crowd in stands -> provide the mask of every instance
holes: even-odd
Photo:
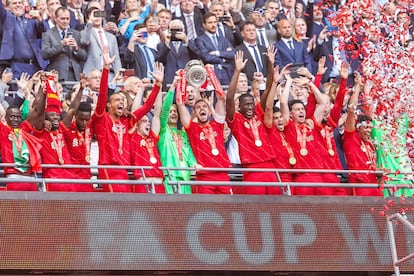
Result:
[[[287,190],[276,185],[231,187],[228,171],[201,169],[206,168],[287,169],[278,174],[241,169],[243,182],[368,183],[378,184],[378,188],[343,188],[339,185],[290,187],[292,195],[389,196],[409,196],[413,195],[414,116],[414,4],[407,0],[202,0],[147,1],[143,0],[5,0],[0,3],[0,116],[1,159],[3,163],[15,163],[14,167],[4,167],[4,176],[9,178],[4,190],[39,191],[39,184],[16,182],[12,179],[33,179],[37,177],[60,179],[91,179],[90,168],[41,167],[45,164],[110,165],[98,169],[98,178],[109,180],[155,180],[155,193],[262,194],[283,195]],[[106,192],[145,193],[149,191],[146,185],[104,184],[97,187],[91,184],[47,183],[46,191]],[[229,185],[173,186],[168,181],[186,181],[192,178],[191,170],[162,171],[160,167],[196,168],[195,179],[199,181],[221,181]],[[187,64],[198,59],[205,68],[206,81],[198,85],[186,74]],[[153,166],[148,170],[118,168],[118,166]],[[332,170],[352,170],[340,175]],[[395,184],[394,188],[383,188],[383,184]]]

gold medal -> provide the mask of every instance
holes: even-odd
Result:
[[[300,150],[300,154],[303,156],[305,156],[309,153],[308,152],[306,148],[304,148]]]
[[[122,148],[119,148],[118,150],[119,154],[121,154],[122,156],[123,152]]]
[[[12,134],[10,134],[9,133],[8,138],[11,142],[13,139],[12,138]]]
[[[152,164],[156,164],[157,163],[157,159],[155,157],[151,157],[150,160],[150,161]]]
[[[290,157],[289,160],[289,164],[292,165],[292,166],[296,164],[296,162],[297,162],[295,157]]]
[[[262,145],[262,141],[258,139],[256,141],[255,139],[255,144],[257,147],[261,147]]]
[[[219,152],[218,149],[214,148],[215,149],[211,149],[213,150],[211,151],[214,156],[218,156]]]
[[[333,149],[329,149],[328,152],[328,153],[330,156],[334,156],[334,154],[335,154]]]
[[[62,166],[64,163],[64,159],[61,157],[59,157],[59,162]]]
[[[90,156],[88,155],[85,156],[85,161],[89,163],[90,161]]]

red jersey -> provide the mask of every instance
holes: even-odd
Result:
[[[269,135],[272,141],[271,145],[272,145],[273,149],[276,154],[273,160],[276,168],[286,169],[290,169],[294,167],[296,159],[295,154],[291,145],[287,141],[285,135],[283,131],[279,131],[274,125],[272,128],[268,129]],[[292,161],[292,164],[288,163]]]
[[[228,121],[228,124],[239,145],[239,149],[240,159],[242,164],[248,164],[259,163],[272,160],[275,155],[272,148],[267,129],[262,120],[256,116],[251,119],[247,119],[240,113],[236,111],[233,121]]]
[[[14,134],[14,129],[9,126],[0,123],[0,139],[1,143],[0,148],[2,160],[3,163],[15,163],[15,157],[13,151],[13,142],[19,144],[24,142],[28,150],[28,159],[27,164],[31,164],[30,165],[25,173],[13,167],[4,167],[4,175],[13,174],[31,174],[34,172],[41,172],[40,163],[40,156],[39,152],[41,148],[40,140],[29,134],[31,128],[27,122],[23,122],[20,126],[17,135]],[[19,135],[23,135],[19,138]]]
[[[363,141],[359,135],[356,131],[345,131],[343,138],[343,144],[344,152],[347,162],[349,170],[376,170],[376,162],[375,151],[372,143],[368,141]],[[377,183],[377,178],[375,174],[368,174],[364,173],[358,174],[351,174],[350,172],[349,177],[350,182],[355,183]],[[382,192],[378,189],[360,188],[355,189],[355,195],[376,196],[382,196]]]
[[[160,137],[156,135],[151,131],[148,137],[145,137],[137,133],[133,133],[131,136],[131,161],[132,165],[137,166],[153,166],[154,169],[144,171],[146,177],[155,177],[164,178],[163,171],[158,168],[162,166],[157,146],[157,143]],[[143,177],[141,169],[134,169],[134,177],[137,179]]]
[[[190,123],[186,129],[187,133],[194,155],[196,158],[198,163],[204,167],[230,168],[231,165],[224,146],[224,124],[214,121],[210,122],[203,126],[194,122],[190,121]],[[213,176],[218,172],[206,171],[199,171],[196,175],[208,174],[212,174],[212,180],[219,180]]]
[[[91,134],[91,130],[88,126],[83,133],[78,131],[75,120],[67,129],[64,125],[63,127],[63,132],[65,140],[71,160],[73,164],[86,165],[90,165],[90,151],[91,139],[93,135]],[[80,169],[74,169],[74,171],[79,178],[86,179],[91,179],[91,173],[90,169]]]

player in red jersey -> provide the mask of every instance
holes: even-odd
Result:
[[[34,135],[41,140],[42,149],[40,151],[43,164],[51,164],[56,165],[71,164],[71,159],[63,135],[63,131],[66,126],[70,124],[74,113],[77,107],[75,102],[70,106],[69,110],[63,120],[61,120],[61,108],[62,106],[55,88],[57,76],[57,73],[45,73],[41,76],[42,80],[43,91],[38,92],[31,112],[37,117],[32,123]],[[77,178],[71,169],[67,169],[56,167],[54,168],[43,168],[42,173],[43,178],[60,179],[73,179]],[[76,185],[67,183],[46,183],[46,191],[76,191]],[[45,127],[45,120],[50,123],[50,129]],[[78,94],[82,93],[78,91]]]
[[[319,90],[308,78],[303,77],[292,80],[288,74],[286,76],[286,84],[282,94],[280,104],[285,123],[285,133],[287,141],[292,147],[297,160],[296,169],[323,169],[323,160],[319,157],[322,150],[321,144],[317,138],[318,133],[314,126],[314,122],[320,121],[323,116],[326,103],[323,99]],[[313,120],[306,120],[306,111],[304,103],[300,100],[291,100],[288,104],[289,92],[294,80],[299,86],[306,85],[310,86],[315,95],[317,104],[313,116]],[[332,189],[328,187],[320,189],[313,187],[295,187],[293,190],[295,195],[307,195],[332,194]],[[294,182],[314,182],[323,183],[323,178],[322,174],[316,173],[298,173],[294,175]]]
[[[188,110],[182,101],[181,97],[177,97],[177,104],[181,122],[186,129],[193,152],[197,160],[197,163],[203,167],[230,168],[231,165],[225,149],[224,142],[225,105],[225,96],[216,94],[217,98],[213,120],[210,121],[212,115],[212,111],[210,106],[203,98],[196,101],[193,107],[193,112],[194,116],[197,120],[197,122],[192,121],[192,118]],[[205,171],[201,170],[197,171],[196,178],[199,181],[216,181],[229,182],[230,179],[227,171]],[[203,185],[193,187],[193,193],[212,194],[232,194],[231,186],[213,186]]]
[[[362,81],[359,75],[355,79],[355,87],[354,92],[349,102],[348,109],[348,115],[345,124],[345,132],[343,138],[344,151],[349,170],[376,170],[376,159],[374,147],[371,141],[372,119],[366,115],[359,115],[357,121],[355,112],[357,108],[359,94],[362,87]],[[377,175],[364,173],[359,174],[349,173],[349,181],[352,183],[371,183],[378,184]],[[383,196],[381,189],[365,188],[353,188],[353,194],[359,196]]]
[[[164,177],[163,171],[158,168],[162,166],[160,159],[160,156],[158,151],[157,144],[159,139],[160,125],[160,118],[162,102],[162,94],[159,93],[155,102],[154,109],[154,116],[151,122],[146,114],[139,121],[135,123],[134,127],[130,129],[131,139],[131,161],[133,166],[152,166],[153,169],[143,171],[139,169],[135,169],[133,172],[134,178],[138,180],[150,180],[154,181],[154,186],[150,185],[133,185],[131,190],[135,193],[150,193],[165,194],[165,188],[163,183]],[[136,96],[133,103],[132,111],[135,111],[135,105],[140,104],[142,97]]]
[[[110,66],[114,59],[110,57],[108,53],[104,53],[104,68],[102,74],[98,102],[94,113],[92,117],[91,127],[96,135],[99,147],[99,165],[113,165],[130,166],[130,134],[128,133],[131,118],[124,115],[126,107],[124,97],[121,93],[116,93],[111,95],[107,104],[108,92],[108,77]],[[144,105],[133,113],[135,120],[140,120],[152,107],[159,92],[163,78],[163,65],[156,63],[155,70],[152,74],[155,81],[154,87],[150,95]],[[104,168],[98,170],[98,177],[101,179],[117,179],[126,180],[129,178],[127,169],[108,169]],[[131,192],[131,186],[124,184],[109,184],[103,186],[103,190],[109,192]],[[108,112],[105,111],[108,106]]]
[[[25,178],[30,179],[34,179],[37,173],[41,172],[39,150],[42,148],[39,140],[29,134],[30,128],[27,122],[22,122],[21,110],[17,107],[10,106],[6,111],[5,120],[6,118],[7,125],[0,123],[0,139],[1,143],[0,148],[3,163],[16,163],[15,167],[4,167],[4,173],[7,178],[14,179],[20,179]],[[5,184],[7,190],[20,191],[38,191],[38,183],[10,182]],[[29,114],[27,120],[30,121],[34,120],[33,114]]]
[[[267,128],[263,122],[263,116],[257,116],[258,113],[264,114],[260,105],[255,105],[253,96],[249,94],[242,94],[239,98],[239,112],[236,112],[235,107],[234,96],[237,86],[238,76],[248,60],[243,60],[243,52],[238,51],[235,56],[235,69],[228,91],[226,98],[226,119],[234,137],[236,138],[239,144],[239,151],[241,162],[243,168],[274,168],[273,160],[275,155],[272,147]],[[243,172],[243,181],[259,182],[278,182],[275,172]],[[248,186],[244,187],[244,194],[282,194],[282,190],[280,187],[262,186]]]

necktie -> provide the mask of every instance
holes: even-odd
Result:
[[[64,39],[66,34],[65,31],[62,31],[61,34],[61,38]]]
[[[105,48],[105,45],[103,37],[103,32],[102,30],[98,30],[98,34],[100,46],[102,50]]]
[[[262,72],[263,70],[263,68],[260,57],[259,56],[257,49],[256,51],[256,46],[254,45],[249,45],[252,49],[254,53],[254,57],[256,62],[257,70],[258,72]]]
[[[218,26],[218,35],[220,38],[224,37],[224,34],[222,30],[223,27],[222,26]]]
[[[180,42],[176,41],[172,41],[172,43],[174,47],[174,48],[178,54],[179,51],[180,45]]]
[[[265,38],[264,37],[263,30],[261,29],[257,31],[259,31],[259,33],[260,45],[264,47],[267,47]]]
[[[216,35],[212,35],[212,41],[214,46],[217,51],[218,49],[218,43]]]
[[[292,40],[290,40],[288,41],[289,47],[289,48],[293,53],[294,51],[294,49]]]
[[[77,10],[76,15],[77,13],[77,19],[79,20],[80,24],[84,24],[83,16],[82,15],[80,11],[81,10]]]
[[[149,51],[150,51],[147,46],[145,46],[143,47],[146,60],[148,65],[151,72],[154,72],[154,69],[151,58],[150,57]]]
[[[195,39],[194,25],[192,20],[192,16],[190,15],[186,15],[187,34],[188,38],[191,39]]]

